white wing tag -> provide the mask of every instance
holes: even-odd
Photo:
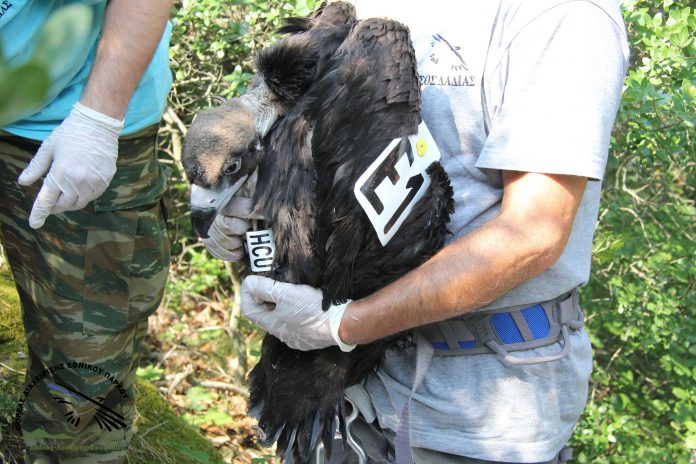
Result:
[[[275,249],[272,232],[269,228],[266,230],[250,231],[246,232],[246,239],[251,271],[254,272],[267,272],[272,270],[273,260]]]
[[[430,164],[440,159],[440,152],[426,125],[423,121],[419,126],[417,135],[392,140],[371,166],[360,176],[354,188],[354,194],[370,220],[383,246],[388,243],[411,212],[414,206],[425,194],[430,184],[430,178],[424,173]]]

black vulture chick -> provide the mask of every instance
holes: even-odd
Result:
[[[410,179],[408,186],[431,182],[390,241],[384,246],[353,191],[357,181],[395,139],[401,140],[363,188],[379,204],[375,191],[386,178],[395,183],[399,177],[395,165],[406,158],[414,165],[415,150],[407,137],[417,133],[420,121],[420,94],[414,54],[407,28],[392,20],[370,19],[356,23],[352,6],[342,1],[325,5],[309,19],[290,19],[283,30],[292,34],[260,53],[257,65],[264,84],[256,101],[271,105],[278,119],[270,130],[240,103],[222,105],[198,116],[188,132],[183,162],[190,180],[209,195],[197,202],[192,191],[192,214],[204,216],[196,230],[203,237],[218,208],[258,163],[255,209],[273,232],[276,248],[273,270],[267,275],[282,281],[311,285],[323,289],[325,305],[366,296],[421,264],[443,246],[453,203],[448,177],[437,161]],[[288,462],[308,462],[320,441],[330,455],[334,433],[342,424],[343,389],[360,381],[378,365],[380,357],[395,338],[357,347],[347,354],[336,347],[304,352],[291,349],[270,334],[265,336],[260,360],[250,374],[250,414],[259,419],[260,436],[267,446],[277,441],[279,454]],[[208,211],[196,213],[196,207]]]
[[[390,283],[425,261],[444,245],[449,217],[453,209],[452,191],[447,174],[436,161],[425,172],[414,174],[406,185],[409,192],[428,180],[430,184],[424,196],[416,203],[394,236],[384,246],[353,191],[358,181],[395,139],[400,140],[361,190],[379,203],[376,189],[385,182],[396,183],[401,175],[396,167],[399,162],[414,165],[419,154],[407,137],[417,133],[420,121],[420,93],[414,53],[407,28],[400,23],[384,19],[367,19],[356,24],[314,82],[271,131],[264,143],[265,156],[260,165],[256,194],[256,210],[264,216],[273,233],[276,249],[271,277],[282,281],[312,285],[323,290],[324,306],[366,296]],[[294,351],[269,334],[263,342],[261,359],[250,374],[250,414],[259,418],[259,427],[269,443],[277,441],[278,451],[287,462],[308,462],[320,441],[330,455],[333,435],[343,419],[342,408],[345,388],[360,381],[377,366],[382,353],[395,339],[378,341],[345,353],[335,347],[312,351]]]

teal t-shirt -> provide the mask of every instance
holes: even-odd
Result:
[[[2,128],[8,132],[31,139],[44,140],[69,113],[74,103],[79,100],[93,64],[102,27],[107,1],[100,0],[0,0],[0,41],[5,58],[11,66],[17,66],[28,60],[33,53],[38,32],[51,14],[64,6],[74,3],[81,3],[89,6],[93,12],[91,30],[86,40],[76,46],[77,49],[68,54],[68,60],[52,71],[51,87],[43,107],[33,114],[29,115]],[[166,98],[172,83],[168,53],[171,26],[168,24],[156,51],[131,99],[125,118],[125,125],[122,135],[127,135],[159,122],[166,103]]]

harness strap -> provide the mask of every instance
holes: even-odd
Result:
[[[345,400],[350,408],[350,413],[345,418],[345,441],[357,456],[358,464],[367,464],[368,460],[367,454],[361,443],[356,440],[352,432],[352,425],[360,414],[369,425],[376,420],[376,412],[366,389],[361,384],[355,384],[345,389]],[[322,460],[319,464],[324,464]]]
[[[396,464],[414,464],[411,446],[410,427],[410,405],[415,392],[420,386],[431,363],[433,355],[451,354],[458,355],[493,353],[498,354],[499,360],[508,367],[549,362],[565,357],[570,352],[570,341],[568,328],[576,330],[583,326],[584,319],[579,307],[577,289],[549,301],[527,307],[487,311],[462,316],[414,330],[414,337],[416,344],[416,370],[411,391],[404,405],[395,438]],[[563,340],[563,348],[558,354],[528,358],[520,358],[510,355],[508,351],[527,350],[556,343]]]
[[[414,332],[414,336],[416,344],[416,367],[413,384],[409,396],[404,405],[401,415],[400,421],[396,431],[394,447],[395,449],[395,464],[414,464],[414,460],[412,452],[410,433],[410,405],[415,392],[420,386],[431,363],[434,350],[430,343],[418,332]]]
[[[559,456],[559,462],[562,463],[572,461],[573,457],[573,448],[571,447],[567,446],[563,447],[558,456]]]
[[[534,364],[559,359],[568,354],[569,348],[566,342],[569,335],[568,329],[577,330],[583,326],[584,319],[578,304],[577,290],[573,290],[555,299],[530,306],[524,306],[471,313],[417,329],[431,343],[436,355],[445,355],[498,354],[501,361],[506,365]],[[509,352],[527,350],[553,344],[559,341],[563,342],[563,350],[555,355],[533,358],[520,359],[510,355]]]

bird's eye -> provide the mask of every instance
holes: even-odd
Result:
[[[248,151],[251,153],[253,153],[257,151],[258,142],[256,141],[254,141],[250,143],[248,147]]]
[[[226,167],[224,171],[225,175],[231,175],[236,173],[240,170],[241,166],[241,160],[234,160]]]

